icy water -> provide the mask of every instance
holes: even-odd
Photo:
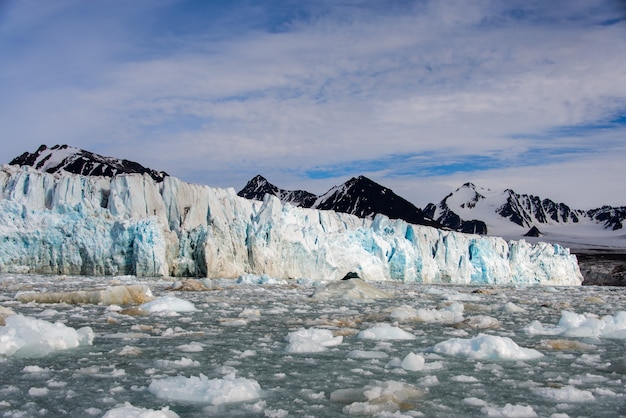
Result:
[[[442,286],[384,283],[373,284],[394,297],[371,301],[345,298],[311,299],[319,287],[292,283],[269,285],[239,284],[229,280],[213,280],[213,290],[201,292],[173,292],[166,289],[173,282],[156,279],[14,275],[0,275],[0,305],[19,314],[53,323],[59,321],[72,328],[91,327],[95,335],[92,344],[31,358],[0,356],[0,416],[15,417],[48,416],[102,416],[127,402],[135,407],[164,412],[165,407],[182,417],[227,416],[273,417],[402,416],[449,417],[485,416],[596,417],[626,416],[626,369],[624,343],[626,339],[626,301],[623,288],[601,287],[545,288]],[[147,284],[156,297],[172,296],[194,303],[196,312],[159,312],[141,316],[117,306],[21,303],[15,299],[18,292],[72,291],[93,288],[97,285]],[[177,381],[189,385],[189,393],[200,375],[219,386],[239,378],[258,384],[258,395],[241,402],[233,402],[240,385],[210,401],[179,401],[156,393],[153,382],[166,382],[165,391],[174,389]],[[299,330],[332,330],[332,337],[343,337],[324,346],[304,341],[299,351],[289,347],[288,335]],[[540,355],[523,360],[518,352],[524,349]],[[384,333],[362,333],[388,323]],[[402,330],[413,339],[396,339]],[[496,349],[510,340],[513,346]],[[313,345],[322,351],[305,352]],[[443,341],[453,348],[445,351]]]

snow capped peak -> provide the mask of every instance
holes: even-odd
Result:
[[[472,183],[465,183],[447,196],[437,205],[431,203],[424,209],[425,213],[443,225],[458,231],[468,232],[468,224],[482,223],[485,227],[483,232],[476,230],[477,233],[508,236],[538,236],[551,237],[560,242],[556,237],[579,237],[576,242],[596,236],[608,236],[609,232],[621,229],[626,218],[626,207],[604,207],[587,211],[572,209],[566,204],[530,194],[520,194],[509,188],[501,192],[478,187]]]
[[[66,145],[56,145],[50,148],[42,144],[34,153],[27,152],[13,159],[9,164],[11,165],[30,166],[38,170],[49,173],[56,173],[62,171],[89,176],[99,176],[112,177],[119,174],[146,173],[156,181],[161,182],[168,174],[164,172],[160,172],[144,167],[138,163],[123,159],[102,156],[88,151]]]

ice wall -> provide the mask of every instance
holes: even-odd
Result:
[[[532,245],[524,241],[507,242],[499,238],[470,235],[413,225],[379,216],[372,221],[345,214],[298,208],[283,204],[275,197],[267,196],[262,203],[239,198],[233,189],[220,189],[186,183],[171,176],[157,184],[147,175],[131,174],[111,178],[47,174],[30,169],[4,165],[0,170],[0,271],[11,272],[95,275],[130,274],[141,276],[183,276],[236,277],[245,273],[266,274],[279,278],[309,278],[336,281],[352,270],[365,280],[399,280],[429,283],[495,283],[579,285],[582,279],[576,260],[567,249],[547,244]]]

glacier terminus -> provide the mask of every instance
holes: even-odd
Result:
[[[0,266],[1,272],[86,275],[119,275],[232,278],[251,273],[285,279],[308,278],[323,281],[338,280],[351,271],[366,281],[388,280],[423,283],[547,285],[580,285],[583,279],[575,256],[559,245],[544,243],[531,244],[523,240],[513,241],[416,225],[377,214],[372,220],[330,211],[301,208],[282,203],[274,196],[267,195],[262,202],[238,197],[234,189],[222,189],[187,183],[170,175],[158,182],[146,174],[124,174],[111,177],[85,176],[67,173],[46,173],[27,167],[4,165],[0,167]]]

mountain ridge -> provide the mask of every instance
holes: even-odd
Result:
[[[265,194],[270,194],[279,198],[282,202],[301,207],[322,210],[328,210],[355,215],[359,217],[372,219],[377,214],[382,214],[392,219],[401,219],[413,224],[432,226],[442,228],[439,224],[428,218],[421,209],[395,193],[390,189],[383,186],[364,176],[353,177],[341,185],[333,187],[320,196],[302,190],[290,191],[279,188],[260,175],[256,175],[237,194],[241,197],[257,200],[263,200]]]
[[[110,177],[120,174],[129,174],[134,173],[147,174],[157,182],[162,182],[164,178],[168,176],[167,172],[153,170],[133,161],[111,157],[106,157],[84,150],[66,145],[56,145],[50,148],[43,144],[33,153],[26,152],[10,161],[9,165],[29,166],[48,173],[57,173],[63,170],[75,174],[90,176],[101,176]]]

